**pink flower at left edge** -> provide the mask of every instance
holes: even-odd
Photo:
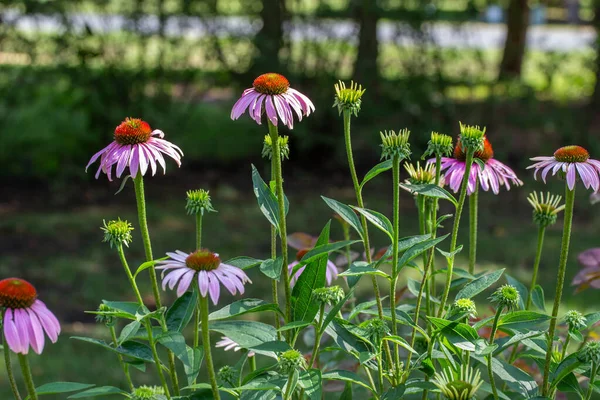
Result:
[[[46,306],[43,302],[37,299],[37,291],[29,282],[18,278],[8,278],[0,281],[0,309],[4,307],[3,322],[3,331],[8,348],[15,353],[28,354],[30,346],[36,354],[42,354],[45,344],[44,332],[53,344],[57,342],[61,329],[60,324],[55,316]]]
[[[163,154],[169,156],[180,166],[183,153],[179,147],[163,139],[164,133],[159,130],[152,130],[147,122],[140,119],[127,118],[115,129],[113,142],[103,149],[93,155],[86,167],[86,171],[90,166],[100,158],[100,165],[95,175],[96,180],[101,172],[105,173],[110,181],[112,181],[112,168],[116,165],[116,177],[120,178],[127,167],[130,175],[135,178],[139,172],[143,177],[150,166],[153,176],[157,170],[157,163],[166,173],[166,165]]]
[[[315,109],[314,105],[308,97],[296,90],[290,87],[289,81],[282,75],[274,73],[266,73],[256,78],[253,83],[253,87],[245,90],[240,98],[234,105],[231,112],[231,119],[236,120],[248,110],[249,115],[259,126],[262,122],[263,109],[269,121],[277,127],[279,120],[290,129],[293,129],[294,118],[293,113],[295,112],[299,121],[301,121],[303,116],[309,116]]]
[[[177,285],[177,296],[181,297],[190,287],[196,277],[201,296],[205,297],[209,294],[213,304],[217,305],[220,295],[220,287],[223,286],[233,295],[244,293],[244,286],[247,282],[252,283],[244,271],[234,266],[222,263],[217,253],[213,253],[206,249],[201,249],[189,254],[179,251],[166,253],[170,259],[157,262],[156,270],[163,270],[163,291],[168,285],[171,290]]]

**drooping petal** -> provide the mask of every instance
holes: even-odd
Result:
[[[265,105],[265,109],[267,116],[268,120],[269,119],[273,125],[277,126],[278,121],[277,114],[276,110],[274,106],[272,96],[266,96]]]
[[[28,332],[31,346],[36,354],[41,354],[44,348],[44,335],[42,326],[40,321],[35,312],[31,309],[26,309],[27,313],[29,317],[29,322],[28,326],[29,330]]]
[[[575,186],[576,180],[576,168],[574,164],[569,164],[567,168],[567,176],[566,174],[567,183],[569,190],[573,190]]]
[[[6,340],[8,346],[13,352],[18,353],[24,354],[24,347],[20,336],[14,321],[14,314],[12,309],[7,308],[4,316],[3,325],[3,329]]]
[[[30,342],[29,331],[28,327],[29,323],[29,319],[28,315],[26,311],[22,309],[15,309],[13,312],[15,326],[18,334],[20,338],[21,346],[21,354],[28,354]]]
[[[180,297],[187,291],[195,275],[195,271],[190,269],[180,278],[179,284],[177,290],[177,296]]]
[[[214,305],[216,305],[218,302],[220,291],[219,281],[216,276],[215,271],[209,271],[207,274],[209,281],[209,293]]]
[[[46,306],[42,301],[36,300],[31,307],[38,317],[44,330],[52,342],[53,344],[58,340],[58,336],[61,331],[60,323],[55,316]]]
[[[198,281],[200,292],[203,297],[206,297],[208,290],[209,283],[207,273],[206,271],[199,271],[198,274]]]

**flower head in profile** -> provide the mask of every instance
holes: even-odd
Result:
[[[18,278],[7,278],[0,281],[0,314],[2,312],[3,330],[8,348],[18,354],[28,354],[30,346],[37,355],[42,353],[45,343],[45,334],[55,344],[61,330],[60,325],[55,316],[37,296],[37,291],[29,282]]]
[[[329,305],[336,304],[342,300],[345,295],[344,290],[340,286],[334,285],[334,286],[318,288],[314,290],[312,295],[315,300],[320,303]]]
[[[533,208],[533,218],[535,223],[543,227],[547,227],[556,223],[558,213],[564,210],[565,205],[560,205],[562,197],[559,195],[553,195],[548,192],[544,195],[543,191],[539,193],[533,192],[526,198]]]
[[[362,86],[352,81],[348,87],[341,79],[334,87],[336,93],[333,107],[337,107],[340,115],[344,111],[348,111],[356,116],[357,116],[361,106],[361,99],[366,90],[362,88]]]
[[[596,363],[596,364],[600,363],[600,342],[596,341],[587,342],[579,353],[578,359],[584,363]]]
[[[513,286],[508,284],[500,287],[491,295],[490,299],[494,304],[495,302],[500,309],[506,307],[509,311],[514,310],[518,308],[521,300],[520,295],[517,289]]]
[[[190,190],[186,192],[186,204],[185,208],[188,215],[194,215],[199,214],[204,215],[205,212],[216,212],[212,205],[210,196],[209,191],[202,189],[198,189],[196,190]]]
[[[573,190],[578,177],[583,183],[586,188],[592,188],[595,193],[600,187],[600,161],[591,159],[589,153],[585,148],[575,145],[571,145],[559,148],[552,156],[543,156],[530,158],[536,162],[526,169],[534,169],[534,178],[537,179],[537,175],[541,170],[541,177],[545,184],[547,175],[551,170],[553,176],[558,173],[566,179],[569,190]]]
[[[103,227],[100,227],[104,234],[103,242],[109,242],[111,249],[113,246],[117,248],[120,246],[124,245],[127,247],[132,242],[132,238],[131,231],[134,229],[128,221],[119,219],[117,220],[112,220],[107,223],[103,220]]]
[[[278,357],[279,364],[278,365],[279,369],[284,373],[289,373],[293,371],[306,369],[306,361],[302,353],[295,349],[291,349],[286,351],[279,354]]]
[[[475,318],[477,315],[477,311],[476,306],[473,300],[466,298],[460,298],[455,301],[452,307],[454,311],[460,314],[466,314],[470,318]]]
[[[290,285],[294,285],[297,281],[302,273],[303,273],[307,265],[304,265],[297,269],[295,273],[293,272],[296,266],[300,264],[302,259],[311,249],[302,249],[297,254],[296,260],[288,265],[288,270],[290,274],[294,273],[290,281]],[[338,270],[336,266],[332,261],[328,260],[326,268],[326,280],[329,286],[337,278],[338,274]]]
[[[592,248],[587,250],[586,250],[578,255],[578,260],[583,268],[577,273],[571,284],[577,286],[576,292],[580,292],[590,287],[597,289],[600,289],[600,248]]]
[[[288,159],[290,151],[289,144],[289,137],[284,135],[285,136],[278,136],[278,147],[280,152],[280,156],[281,160]],[[261,154],[263,158],[267,158],[271,161],[273,154],[273,145],[271,136],[267,134],[264,138],[263,147]]]
[[[476,370],[467,365],[461,365],[459,371],[457,372],[450,368],[446,368],[440,373],[435,372],[432,382],[442,393],[445,398],[451,400],[470,400],[475,398],[476,393],[483,383],[481,379],[481,375],[479,370]]]
[[[220,296],[220,285],[224,286],[232,295],[244,293],[244,284],[248,282],[252,283],[244,271],[236,267],[222,263],[217,253],[213,253],[206,249],[201,249],[189,254],[179,251],[168,253],[169,259],[158,262],[156,270],[163,270],[163,279],[162,284],[164,291],[168,285],[171,290],[177,285],[177,296],[180,297],[188,290],[193,280],[196,279],[201,295],[205,297],[209,295],[215,305],[216,305]]]
[[[133,400],[165,400],[167,399],[164,393],[165,393],[163,388],[158,386],[148,386],[144,385],[136,388],[133,391],[130,398]]]
[[[579,331],[587,326],[587,319],[583,314],[576,310],[570,310],[564,315],[564,320],[567,324],[570,331]]]
[[[96,180],[103,171],[107,176],[112,181],[112,168],[116,165],[116,177],[120,178],[127,167],[131,176],[135,178],[138,174],[145,175],[149,166],[154,176],[157,169],[158,163],[166,173],[166,166],[163,154],[173,158],[179,167],[183,153],[179,147],[163,139],[164,133],[159,130],[152,130],[149,124],[141,119],[127,118],[114,130],[114,141],[97,153],[93,155],[86,167],[86,172],[90,165],[100,158],[100,165],[95,175]]]
[[[397,133],[393,130],[389,131],[380,132],[382,152],[381,159],[388,159],[397,156],[401,161],[410,158],[411,153],[409,141],[410,131],[407,129],[403,129]]]
[[[290,87],[289,81],[282,75],[275,73],[266,73],[256,78],[253,83],[253,87],[245,90],[240,98],[234,105],[231,112],[231,119],[236,120],[248,110],[249,115],[253,119],[260,125],[262,121],[263,110],[271,124],[278,126],[279,120],[290,129],[293,129],[294,118],[293,113],[295,112],[299,121],[301,121],[303,116],[309,116],[315,109],[314,105],[308,97],[296,90]]]
[[[222,336],[220,341],[219,341],[215,343],[215,347],[219,348],[223,348],[226,351],[232,350],[235,352],[239,351],[239,350],[243,349],[238,343],[228,337]],[[251,351],[248,352],[248,357],[252,357],[256,354],[255,353]]]
[[[432,132],[427,148],[422,157],[423,159],[431,155],[443,157],[444,156],[450,156],[453,150],[452,141],[452,137],[448,135],[442,134],[436,132]]]
[[[424,185],[431,184],[435,183],[436,173],[435,168],[435,164],[431,163],[427,163],[422,167],[418,161],[416,166],[409,163],[405,163],[404,166],[409,176],[404,182],[408,184],[419,185]],[[439,185],[444,185],[441,181]]]
[[[487,191],[491,189],[494,194],[498,194],[501,186],[504,186],[509,191],[512,185],[520,186],[524,183],[518,179],[514,171],[504,164],[493,158],[494,154],[492,146],[488,138],[484,136],[482,148],[475,152],[474,157],[484,165],[484,169],[476,161],[472,164],[469,176],[467,191],[469,195],[473,193],[478,181],[482,190]],[[466,168],[466,154],[463,144],[460,140],[455,147],[453,157],[442,157],[441,162],[441,168],[444,173],[445,181],[456,194],[459,191]],[[430,159],[427,163],[435,163],[435,159]]]

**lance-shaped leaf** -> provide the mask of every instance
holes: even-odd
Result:
[[[409,184],[400,184],[400,186],[414,194],[418,194],[429,197],[444,199],[450,201],[455,207],[458,206],[458,202],[449,192],[435,184],[421,184],[417,185]]]
[[[358,233],[360,237],[364,239],[364,231],[359,218],[350,206],[344,204],[336,200],[321,196],[325,203],[345,221]]]
[[[366,183],[378,175],[392,168],[392,160],[390,159],[385,161],[384,161],[376,165],[370,170],[368,171],[359,187],[359,189],[361,192],[363,188]]]

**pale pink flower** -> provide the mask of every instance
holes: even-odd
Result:
[[[586,188],[592,188],[596,193],[600,187],[600,161],[591,159],[588,151],[581,146],[571,145],[557,149],[553,156],[542,156],[530,159],[537,162],[526,169],[535,169],[533,178],[537,179],[537,173],[541,170],[542,181],[546,182],[547,174],[552,170],[552,175],[556,175],[560,171],[566,178],[568,188],[573,191],[578,175]]]

